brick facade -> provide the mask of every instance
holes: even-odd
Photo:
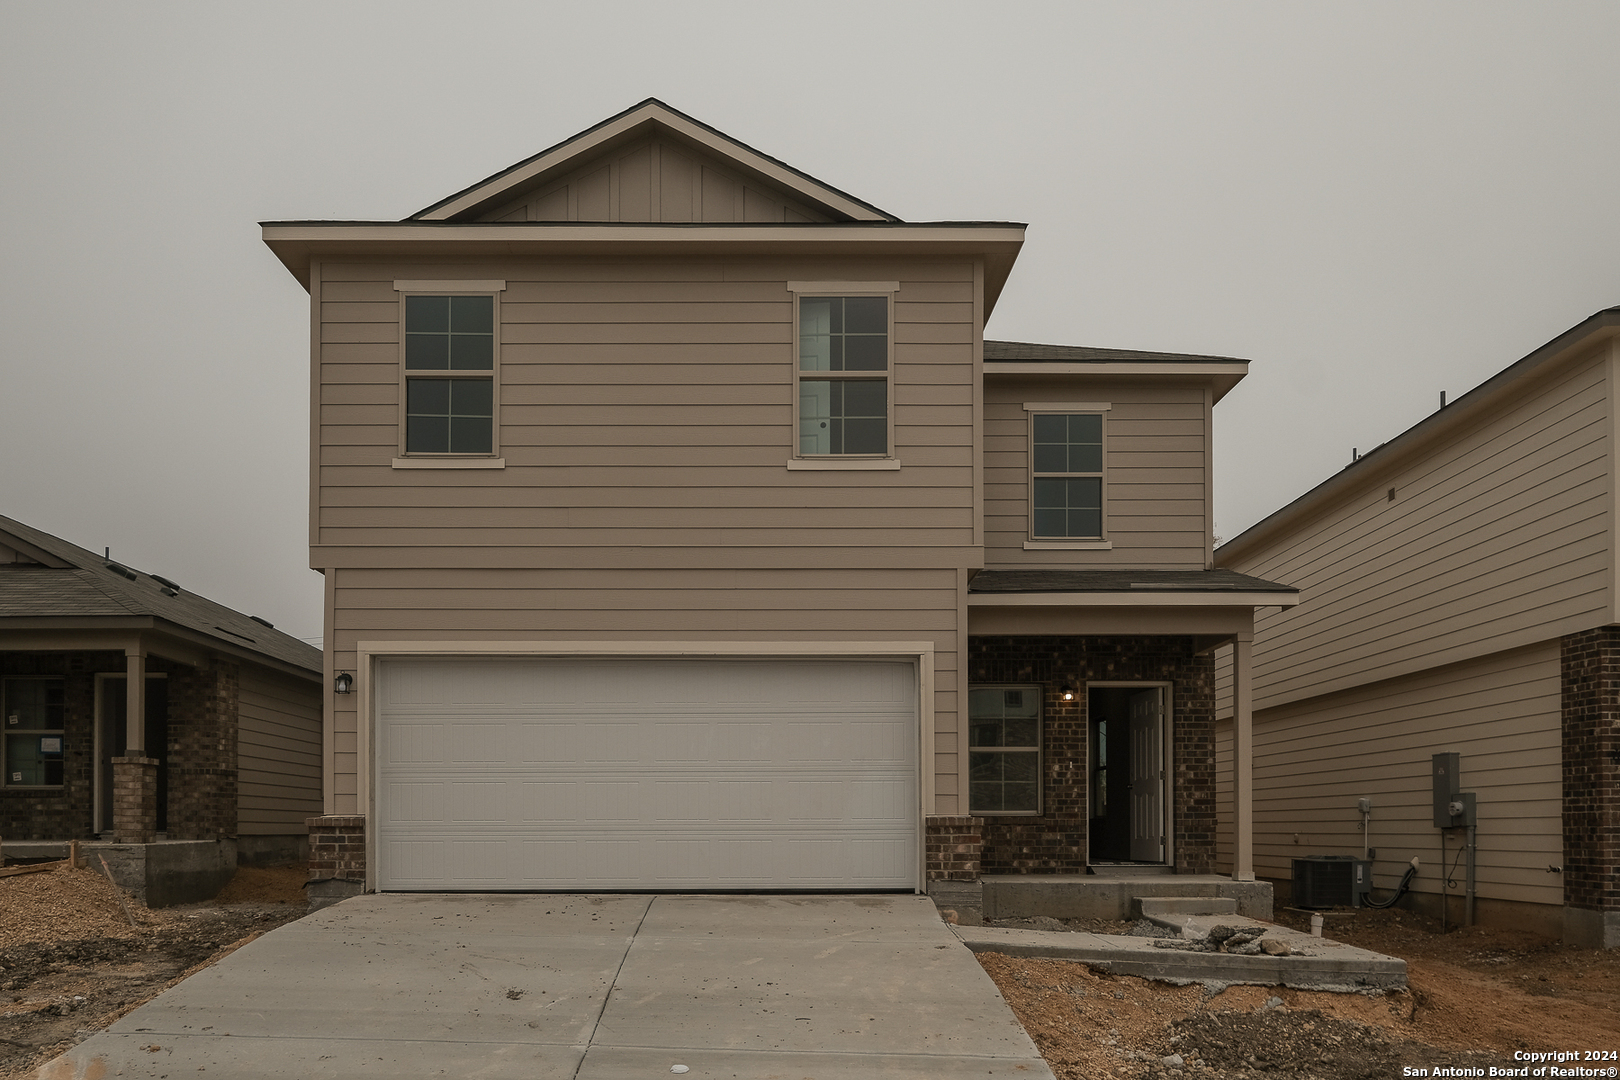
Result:
[[[1172,750],[1172,849],[1177,873],[1213,873],[1215,857],[1216,813],[1214,666],[1212,654],[1199,655],[1190,637],[1138,637],[984,636],[969,639],[969,682],[973,684],[1039,684],[1046,690],[1043,706],[1043,813],[1037,817],[981,818],[982,874],[1084,873],[1088,861],[1089,795],[1089,742],[1086,686],[1093,682],[1171,682]],[[1056,692],[1065,682],[1080,691],[1073,702],[1060,701]],[[933,863],[930,850],[929,874],[946,869]]]
[[[310,881],[336,880],[364,883],[366,876],[365,817],[361,815],[326,815],[306,819],[310,845]]]
[[[1566,636],[1561,642],[1564,895],[1566,907],[1604,913],[1620,913],[1620,627],[1609,626]]]
[[[59,677],[64,680],[63,785],[60,789],[8,789],[0,785],[0,837],[9,840],[53,840],[89,838],[93,835],[95,764],[95,671],[122,671],[124,660],[120,653],[0,652],[0,677]]]
[[[216,660],[193,669],[178,669],[170,676],[167,752],[167,834],[170,839],[211,840],[237,835],[238,738],[238,666]]]
[[[982,845],[981,819],[964,816],[933,816],[927,818],[925,824],[925,863],[927,880],[932,881],[977,881],[979,877]]]

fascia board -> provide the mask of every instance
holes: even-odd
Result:
[[[1079,361],[1073,362],[985,361],[984,370],[986,378],[1001,376],[1083,376],[1136,379],[1154,381],[1192,382],[1209,385],[1214,392],[1214,402],[1218,403],[1248,372],[1248,362],[1179,363],[1175,362],[1158,363],[1135,361]]]
[[[649,102],[563,143],[514,168],[494,176],[412,217],[420,221],[445,221],[521,188],[548,172],[563,169],[643,127],[656,123],[697,145],[813,202],[858,221],[894,220],[842,192],[815,181],[762,154],[657,103]]]
[[[552,223],[464,224],[445,223],[261,222],[263,241],[307,289],[311,259],[350,256],[484,256],[694,254],[957,254],[986,256],[1009,270],[1025,238],[1023,223],[867,223],[843,225],[619,225]]]
[[[205,661],[210,655],[220,655],[315,682],[321,681],[321,673],[298,666],[238,644],[150,616],[43,616],[0,619],[0,644],[16,650],[43,645],[53,651],[124,649],[132,641],[139,640],[148,652],[194,666]]]
[[[1598,312],[1557,337],[1354,462],[1214,550],[1214,566],[1229,567],[1270,543],[1274,538],[1300,526],[1345,499],[1356,497],[1362,491],[1375,486],[1439,443],[1483,421],[1493,410],[1514,405],[1524,394],[1527,381],[1545,378],[1562,364],[1577,359],[1602,342],[1620,336],[1620,307]]]
[[[1036,606],[1059,607],[1140,607],[1160,608],[1191,607],[1293,607],[1301,601],[1298,592],[1219,592],[1154,590],[1150,592],[970,593],[967,602],[970,607]]]

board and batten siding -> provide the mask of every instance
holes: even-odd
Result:
[[[1363,845],[1358,799],[1370,798],[1375,898],[1387,897],[1413,856],[1422,860],[1414,891],[1440,893],[1441,830],[1433,825],[1431,758],[1436,752],[1461,754],[1461,789],[1477,794],[1477,895],[1482,898],[1551,905],[1564,903],[1560,878],[1547,867],[1562,865],[1560,662],[1558,642],[1549,642],[1258,712],[1254,719],[1254,854],[1258,876],[1289,881],[1294,858],[1320,854],[1360,856]],[[1217,728],[1218,862],[1224,872],[1231,868],[1231,721],[1223,720]],[[1447,834],[1446,867],[1458,856],[1460,831]],[[1451,874],[1461,893],[1462,862]]]
[[[351,670],[361,640],[934,641],[937,812],[956,813],[957,656],[965,626],[958,576],[975,561],[974,420],[978,296],[974,264],[895,257],[867,259],[514,260],[468,264],[331,262],[320,265],[313,563],[333,575],[329,638],[337,670]],[[790,281],[897,281],[891,387],[895,471],[801,471],[786,468],[796,446]],[[500,302],[498,470],[391,469],[399,450],[400,310],[394,280],[504,279]],[[357,719],[352,700],[336,704],[331,813],[359,812]]]
[[[1204,388],[1088,385],[1082,392],[1070,381],[1004,376],[986,379],[984,454],[985,566],[992,568],[1074,567],[1079,558],[1087,569],[1205,569],[1208,552],[1206,437],[1209,429],[1209,409]],[[1024,549],[1030,536],[1030,421],[1025,402],[1107,402],[1105,434],[1104,515],[1109,550]]]
[[[1300,606],[1256,612],[1253,702],[1256,710],[1549,639],[1607,622],[1614,565],[1608,525],[1612,510],[1607,360],[1595,357],[1556,373],[1466,430],[1403,464],[1251,556],[1217,560],[1220,566],[1300,588]],[[1229,687],[1222,685],[1222,712],[1230,713]]]
[[[244,664],[238,679],[238,833],[244,835],[303,835],[306,818],[322,813],[321,761],[322,749],[321,685]]]

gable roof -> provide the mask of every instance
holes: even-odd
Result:
[[[5,628],[8,620],[68,617],[91,620],[110,618],[147,617],[181,627],[221,644],[233,653],[251,653],[319,675],[323,672],[321,651],[263,622],[178,587],[173,581],[131,569],[55,536],[0,515],[0,548],[9,548],[29,561],[0,563],[0,630]]]
[[[722,158],[733,168],[762,179],[825,211],[836,222],[897,222],[901,219],[815,178],[651,97],[636,105],[407,217],[406,221],[467,222],[482,211],[538,187],[606,151],[657,131]]]

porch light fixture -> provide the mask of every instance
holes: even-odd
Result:
[[[1072,685],[1064,684],[1059,689],[1059,695],[1061,700],[1066,701],[1071,701],[1075,700],[1076,692]]]
[[[340,672],[335,676],[334,683],[334,692],[337,694],[348,694],[352,692],[353,682],[353,675],[348,672]]]

